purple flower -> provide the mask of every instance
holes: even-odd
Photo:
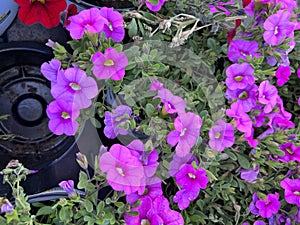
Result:
[[[156,79],[152,77],[150,78],[151,80],[150,92],[155,92],[155,91],[163,89],[163,84],[161,83]]]
[[[297,1],[295,0],[275,0],[277,6],[280,2],[281,6],[281,8],[279,9],[283,10],[287,9],[289,13],[293,14],[294,13],[293,9],[297,9],[298,8],[297,3]]]
[[[0,209],[1,213],[12,213],[12,212],[14,208],[12,204],[6,199],[4,200],[3,201]]]
[[[300,66],[297,71],[297,75],[300,80]]]
[[[182,187],[188,191],[195,192],[199,193],[200,189],[205,189],[209,180],[207,176],[206,177],[206,172],[205,170],[200,168],[196,170],[191,164],[185,164],[176,175],[176,181],[178,185]]]
[[[281,181],[280,185],[284,190],[284,196],[286,201],[291,204],[296,204],[299,208],[300,206],[300,178],[299,178],[292,180],[288,178],[286,178],[282,181]]]
[[[279,86],[283,86],[289,79],[290,74],[291,76],[291,71],[289,66],[279,66],[279,67],[276,72],[277,81],[277,85]]]
[[[181,97],[173,95],[168,89],[162,88],[158,90],[158,95],[155,97],[153,98],[160,98],[162,103],[164,104],[164,107],[167,113],[171,114],[176,113],[180,114],[181,113],[185,113],[186,104],[184,100]]]
[[[265,199],[261,200],[258,200],[255,205],[258,209],[260,217],[261,216],[264,218],[269,218],[274,214],[275,214],[279,211],[280,207],[279,194],[277,193],[273,194],[268,194]]]
[[[100,159],[100,170],[107,173],[106,178],[107,181],[114,190],[119,191],[124,191],[127,195],[137,191],[140,194],[144,193],[145,187],[145,176],[143,167],[140,161],[136,157],[132,155],[130,150],[126,147],[119,144],[115,144],[111,147],[109,152],[103,154]]]
[[[182,215],[178,212],[170,209],[169,205],[169,201],[163,196],[160,196],[152,200],[150,197],[144,198],[140,206],[137,206],[139,207],[131,209],[134,211],[138,211],[140,215],[136,216],[131,216],[127,214],[124,215],[124,218],[127,225],[148,224],[153,224],[157,225],[161,224],[166,225],[184,225],[184,221]]]
[[[220,10],[224,11],[224,14],[227,16],[229,16],[231,13],[228,9],[223,6],[226,5],[230,5],[234,4],[234,0],[229,0],[231,1],[227,2],[226,3],[221,1],[213,3],[215,4],[215,6],[213,5],[209,5],[210,12],[214,13],[216,12],[220,12]]]
[[[261,83],[258,90],[259,94],[258,97],[258,101],[263,104],[267,106],[264,107],[264,112],[266,113],[270,113],[274,107],[276,105],[277,101],[278,92],[275,86],[271,85],[269,81],[267,80],[262,82]]]
[[[159,164],[157,161],[158,159],[158,154],[155,149],[152,149],[151,152],[145,150],[143,142],[140,140],[134,140],[126,147],[132,151],[131,154],[138,158],[143,165],[144,166],[145,176],[147,177],[151,177],[154,175]]]
[[[228,57],[232,62],[237,63],[239,59],[242,59],[246,61],[246,57],[249,56],[251,56],[253,60],[254,57],[258,57],[262,54],[257,53],[258,49],[258,43],[255,41],[247,41],[242,39],[240,40],[232,40],[228,49]]]
[[[252,108],[256,106],[257,96],[256,98],[258,88],[255,84],[253,85],[249,85],[244,89],[237,89],[233,90],[227,89],[226,94],[230,100],[233,100],[237,99],[237,102],[243,106],[244,112],[248,112],[251,111]]]
[[[60,61],[56,59],[52,59],[49,63],[45,62],[41,65],[41,72],[50,82],[51,80],[51,85],[55,84],[57,81],[57,77],[60,72],[62,72],[61,69],[61,63]]]
[[[59,135],[65,134],[68,135],[74,135],[76,132],[78,128],[78,124],[76,120],[80,113],[79,108],[73,101],[72,99],[67,100],[63,99],[56,99],[47,106],[46,112],[49,118],[50,119],[48,124],[49,128],[54,134]]]
[[[120,80],[124,77],[125,73],[125,68],[128,64],[128,60],[124,52],[119,53],[113,48],[107,48],[104,53],[104,54],[100,52],[96,52],[92,57],[92,61],[94,65],[93,69],[92,70],[95,76],[100,79],[106,79],[110,78],[114,80]]]
[[[193,190],[192,191],[185,189],[181,189],[183,190],[178,191],[175,195],[173,199],[174,202],[179,204],[178,205],[179,209],[182,210],[186,209],[189,205],[191,201],[195,200],[198,196],[199,195],[199,191]]]
[[[78,68],[68,68],[63,73],[59,73],[57,77],[57,83],[51,87],[51,93],[55,99],[59,97],[64,98],[71,96],[74,100],[74,101],[80,109],[84,108],[88,108],[92,103],[91,99],[97,96],[98,92],[98,87],[96,81],[92,77],[88,77],[84,71]]]
[[[268,17],[264,23],[263,27],[265,30],[263,37],[266,42],[271,45],[274,46],[279,44],[293,33],[294,28],[294,24],[290,22],[290,13],[288,12],[282,11],[278,11],[277,13],[272,15]]]
[[[231,123],[226,123],[222,120],[220,119],[216,122],[218,122],[218,125],[212,127],[209,132],[209,139],[210,137],[209,144],[210,148],[216,151],[222,152],[226,147],[231,147],[234,143],[235,139],[234,132],[234,128]]]
[[[125,35],[125,30],[123,26],[124,21],[122,15],[118,12],[113,10],[113,8],[102,7],[100,10],[100,15],[108,21],[108,23],[106,24],[104,24],[103,31],[105,34],[107,38],[112,38],[114,42],[121,42],[123,39]]]
[[[61,181],[59,184],[60,187],[70,195],[75,197],[76,195],[76,193],[74,187],[74,182],[73,180],[69,180],[67,181]]]
[[[195,145],[200,134],[200,130],[202,123],[202,121],[200,117],[193,113],[190,112],[182,114],[176,118],[174,122],[175,130],[172,131],[168,134],[167,139],[167,143],[173,147],[177,144],[176,149],[176,154],[181,157],[185,156],[189,153],[191,148]]]
[[[82,10],[80,13],[75,15],[68,18],[70,22],[70,24],[66,26],[66,30],[70,31],[70,34],[73,39],[78,39],[82,38],[83,35],[85,31],[87,31],[96,34],[94,33],[99,33],[103,30],[104,24],[108,24],[107,20],[101,16],[100,11],[98,8],[91,8],[86,10]]]
[[[241,169],[241,177],[243,180],[247,180],[249,183],[253,183],[253,180],[254,182],[257,178],[259,171],[259,166],[257,166],[253,169]]]
[[[260,220],[256,220],[258,221],[255,221],[253,225],[266,225],[264,221]]]
[[[300,146],[298,147],[295,146],[294,143],[290,142],[283,144],[279,146],[280,150],[282,150],[284,152],[284,156],[281,156],[277,157],[277,160],[284,162],[296,161],[300,162]]]
[[[250,204],[249,209],[252,214],[257,215],[259,214],[259,210],[256,206],[256,203],[259,199],[257,194],[255,192],[252,197],[252,202]]]
[[[157,0],[157,4],[154,4],[153,1],[149,0],[138,0],[141,2],[145,1],[148,8],[152,11],[158,11],[160,10],[162,6],[167,0]]]
[[[250,85],[254,84],[255,78],[253,74],[254,73],[254,69],[252,68],[250,64],[246,63],[241,63],[243,64],[233,64],[226,69],[226,73],[227,77],[225,82],[226,82],[227,87],[232,90],[239,89],[244,89],[249,85]]]
[[[196,158],[193,154],[189,153],[183,157],[181,157],[176,154],[174,154],[172,161],[170,163],[170,168],[168,172],[173,177],[175,177],[178,172],[181,168],[183,166],[186,164],[191,164],[195,160],[198,165],[198,160]]]
[[[105,126],[104,131],[105,136],[108,138],[112,139],[116,138],[118,134],[124,135],[128,134],[128,130],[124,128],[125,125],[130,119],[132,112],[131,108],[125,105],[121,105],[111,111],[113,112],[111,113],[107,111],[104,114],[105,117],[104,122]]]

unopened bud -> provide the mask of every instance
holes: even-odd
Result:
[[[85,171],[88,167],[88,162],[86,156],[79,152],[80,153],[76,153],[77,160],[76,158],[77,163],[81,166],[79,167],[83,168]]]

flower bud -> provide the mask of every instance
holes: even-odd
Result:
[[[77,160],[76,158],[76,160],[78,164],[79,164],[82,169],[86,170],[88,167],[88,162],[86,156],[79,152],[80,153],[76,153]]]

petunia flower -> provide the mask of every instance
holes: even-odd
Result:
[[[275,74],[277,79],[277,85],[279,86],[283,86],[287,81],[288,83],[289,77],[291,75],[291,71],[289,66],[279,66],[279,68],[277,70]]]
[[[280,150],[282,150],[284,152],[284,156],[278,156],[276,159],[283,162],[297,161],[300,162],[300,149],[299,145],[297,148],[292,142],[288,142],[279,146]]]
[[[146,0],[147,1],[143,0],[139,0],[139,2],[145,2],[147,7],[152,11],[156,11],[155,12],[160,10],[163,5],[167,0]],[[155,2],[157,1],[157,3]]]
[[[13,205],[8,201],[10,200],[4,199],[1,206],[0,211],[2,213],[8,213],[8,214],[12,213],[14,208]]]
[[[163,84],[161,83],[156,79],[152,77],[149,79],[151,79],[150,92],[155,92],[155,91],[163,89]]]
[[[101,16],[100,11],[98,8],[91,8],[89,9],[83,10],[78,14],[77,14],[70,17],[69,18],[70,23],[66,26],[66,28],[69,32],[70,30],[70,34],[73,39],[81,39],[85,32],[89,32],[94,34],[102,32],[104,27],[104,24],[108,24],[108,22],[105,18]]]
[[[105,116],[104,121],[105,126],[104,131],[105,136],[108,138],[112,139],[116,138],[118,134],[124,135],[128,134],[128,129],[124,129],[126,122],[130,120],[130,115],[131,117],[132,112],[131,108],[125,105],[121,105],[113,109],[111,113],[109,111],[105,111],[104,116]]]
[[[253,74],[254,74],[254,70],[250,64],[246,63],[241,63],[243,64],[233,64],[226,69],[226,73],[227,77],[225,82],[227,87],[232,90],[239,89],[243,89],[250,85],[254,84],[255,78]]]
[[[257,193],[255,192],[252,196],[252,202],[250,203],[249,208],[250,212],[255,215],[258,215],[259,211],[260,210],[256,207],[256,203],[259,199]]]
[[[289,13],[292,14],[295,12],[293,10],[298,8],[297,1],[295,0],[274,0],[276,4],[276,5],[281,4],[280,10],[288,10]]]
[[[178,156],[183,157],[190,153],[191,148],[195,145],[200,134],[200,130],[202,123],[202,121],[200,117],[193,113],[189,112],[187,113],[182,114],[176,118],[174,122],[175,130],[172,131],[168,134],[167,139],[167,143],[173,147],[177,144],[176,149],[176,154],[178,154]]]
[[[210,137],[209,144],[210,148],[216,151],[222,152],[225,148],[230,147],[234,144],[235,137],[234,134],[234,129],[233,125],[229,123],[226,123],[222,120],[220,119],[216,122],[219,124],[212,127],[209,132],[209,139]]]
[[[264,218],[269,218],[274,214],[278,213],[278,212],[280,208],[279,194],[277,193],[273,194],[268,194],[265,199],[261,200],[258,200],[255,205],[258,209],[258,214]]]
[[[256,220],[253,225],[266,225],[266,223],[264,221],[260,220]]]
[[[74,182],[73,180],[69,180],[67,181],[61,181],[59,184],[59,185],[63,190],[67,192],[67,194],[74,197],[76,196],[76,192],[74,188]]]
[[[41,66],[41,72],[44,76],[45,77],[50,81],[52,86],[57,83],[57,77],[59,73],[64,72],[61,69],[61,63],[60,61],[56,59],[52,59],[48,64],[48,62],[44,62]]]
[[[198,165],[198,161],[197,159],[193,154],[189,153],[183,157],[181,157],[176,154],[174,154],[172,161],[170,163],[170,168],[168,172],[173,177],[175,177],[178,172],[181,168],[182,167],[186,164],[191,164],[194,160]]]
[[[123,26],[124,21],[122,15],[118,12],[113,10],[115,9],[112,8],[102,7],[100,10],[100,15],[108,21],[107,24],[104,24],[103,31],[105,34],[107,38],[112,38],[114,42],[121,42],[124,38],[125,34],[125,30]]]
[[[119,53],[113,48],[107,48],[104,53],[104,54],[100,52],[96,52],[92,57],[92,61],[94,65],[92,70],[95,76],[100,79],[106,79],[110,78],[114,80],[120,80],[124,77],[125,73],[125,68],[128,64],[128,60],[124,52]]]
[[[65,0],[14,0],[20,7],[18,12],[18,16],[21,21],[22,22],[27,25],[31,25],[36,23],[38,22],[40,23],[47,28],[51,28],[59,25],[60,21],[60,13],[65,10],[67,5]]]
[[[228,49],[228,57],[232,62],[237,63],[239,59],[244,59],[242,60],[246,61],[247,56],[251,56],[252,60],[254,57],[258,57],[262,55],[259,53],[257,53],[258,49],[258,43],[255,41],[248,41],[241,39],[235,39],[237,40],[232,40]]]
[[[258,90],[259,94],[258,95],[258,101],[263,104],[265,105],[264,110],[265,113],[267,113],[271,112],[275,105],[276,105],[277,101],[278,92],[275,86],[271,85],[269,81],[267,80],[262,82],[261,82]]]
[[[283,189],[284,187],[284,196],[286,201],[291,204],[296,204],[299,208],[300,206],[300,178],[299,178],[292,180],[288,178],[285,178],[285,179],[281,181],[280,185]]]
[[[172,114],[176,113],[180,114],[181,113],[185,113],[186,104],[184,100],[181,97],[173,95],[170,90],[169,90],[165,88],[162,88],[158,90],[158,93],[156,97],[153,98],[160,98],[162,103],[164,104],[164,107],[167,113]]]
[[[199,195],[199,191],[192,191],[185,189],[180,189],[175,195],[173,199],[174,203],[177,203],[180,210],[184,210],[185,209],[189,206],[190,202],[195,200],[198,196]]]
[[[115,144],[111,147],[109,152],[103,154],[100,159],[100,170],[107,173],[106,178],[107,181],[112,188],[117,191],[124,191],[126,195],[133,193],[137,191],[140,194],[144,193],[145,187],[145,177],[144,170],[142,164],[136,157],[132,155],[130,150],[126,147],[119,144]]]
[[[51,93],[54,98],[65,98],[71,96],[74,100],[80,109],[84,108],[88,108],[92,103],[91,99],[97,96],[98,92],[98,87],[96,82],[93,77],[88,77],[84,71],[78,68],[67,68],[63,73],[59,73],[57,77],[57,83],[51,87]]]
[[[246,180],[250,183],[253,183],[257,178],[259,171],[259,166],[257,166],[253,169],[241,169],[241,179]]]
[[[55,100],[49,104],[46,110],[47,115],[50,119],[48,124],[49,128],[54,134],[59,135],[65,134],[70,136],[75,134],[78,128],[78,124],[76,121],[79,115],[79,108],[73,101],[73,99],[57,99]]]
[[[281,43],[288,37],[293,36],[294,27],[295,25],[291,22],[290,21],[290,13],[285,11],[280,10],[275,14],[272,15],[267,18],[263,25],[263,27],[265,30],[263,37],[266,42],[272,46],[273,46],[277,45]]]

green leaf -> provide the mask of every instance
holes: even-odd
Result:
[[[250,163],[247,158],[247,157],[241,154],[237,153],[237,158],[239,163],[241,167],[245,169],[249,169],[250,167]]]
[[[148,117],[152,117],[150,116],[154,113],[155,109],[155,108],[152,104],[148,103],[147,102],[145,109],[146,113]]]
[[[55,209],[54,209],[50,206],[44,206],[37,211],[36,216],[45,215],[49,215],[55,211]]]
[[[92,212],[93,210],[93,206],[92,202],[86,199],[85,202],[85,207],[87,211],[88,212]]]
[[[137,29],[137,24],[135,18],[133,18],[131,22],[128,26],[128,34],[132,39],[132,37],[137,35],[138,27]]]
[[[158,0],[148,0],[148,2],[152,5],[157,5],[158,4]]]

